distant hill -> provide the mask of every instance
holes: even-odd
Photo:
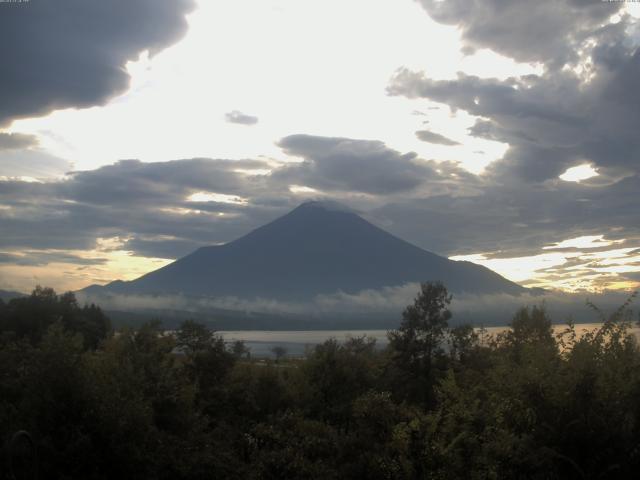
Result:
[[[0,290],[0,299],[6,302],[14,298],[18,298],[27,296],[26,294],[14,291]]]
[[[484,267],[466,261],[453,261],[422,249],[392,235],[368,222],[355,213],[333,203],[310,202],[301,205],[289,213],[227,244],[202,248],[164,267],[131,281],[115,281],[103,287],[93,286],[86,288],[84,293],[153,294],[181,294],[193,296],[255,298],[272,299],[280,301],[307,301],[319,294],[330,294],[339,291],[350,293],[429,280],[441,280],[451,292],[517,294],[527,290]]]

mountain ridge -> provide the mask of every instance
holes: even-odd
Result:
[[[15,291],[7,290],[1,290],[0,288],[0,299],[6,302],[10,301],[12,299],[16,298],[20,298],[28,296],[27,294]]]

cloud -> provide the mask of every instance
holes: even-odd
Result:
[[[39,146],[38,136],[29,134],[0,132],[0,177],[16,177],[45,178],[63,174],[72,168],[71,163],[48,153]]]
[[[600,321],[598,317],[586,303],[588,299],[607,314],[612,313],[628,299],[630,293],[610,291],[600,293],[547,291],[516,295],[504,294],[464,294],[454,295],[450,308],[453,314],[452,324],[469,322],[477,326],[483,325],[506,325],[513,317],[516,311],[525,306],[544,305],[554,322],[560,324],[571,318],[576,322],[587,323]],[[352,294],[339,292],[329,295],[318,296],[308,309],[318,311],[327,316],[339,312],[344,314],[370,312],[384,312],[388,315],[396,314],[398,318],[406,306],[412,303],[420,288],[416,282],[375,290],[366,290]]]
[[[530,255],[538,253],[544,246],[581,236],[606,234],[608,239],[640,238],[640,214],[637,210],[632,192],[640,187],[640,176],[632,176],[611,185],[594,187],[590,185],[556,181],[543,185],[505,185],[485,179],[485,183],[478,187],[478,193],[463,196],[445,195],[422,198],[397,199],[375,209],[372,213],[375,217],[388,221],[387,228],[400,236],[438,253],[445,254],[489,252],[503,250],[511,256],[522,256],[526,251]]]
[[[295,151],[309,156],[303,163],[284,164],[268,175],[247,175],[237,170],[273,168],[272,164],[257,160],[236,161],[196,159],[149,163],[130,160],[88,171],[74,173],[62,179],[37,183],[14,180],[0,181],[0,206],[1,246],[5,248],[91,248],[97,238],[116,236],[129,239],[128,247],[140,254],[169,258],[183,254],[188,247],[230,241],[295,207],[303,198],[289,191],[290,183],[309,185],[322,190],[332,190],[331,196],[364,211],[370,219],[401,237],[440,254],[463,254],[503,250],[520,253],[523,248],[533,252],[549,244],[580,236],[607,234],[616,238],[640,238],[640,215],[635,204],[635,195],[640,189],[640,176],[631,176],[610,185],[597,186],[558,181],[540,186],[506,185],[464,172],[452,165],[439,163],[440,173],[434,172],[432,164],[388,149],[381,142],[305,137],[303,143],[306,150],[296,144]],[[187,200],[192,194],[202,191],[248,198],[246,205],[221,202],[195,202]],[[359,169],[366,169],[370,163],[375,165],[374,173],[358,175]],[[317,155],[329,155],[331,168],[327,169]],[[368,194],[362,202],[354,195],[363,190]],[[409,190],[390,188],[399,185]]]
[[[426,11],[435,20],[444,24],[456,26],[459,30],[467,52],[472,52],[477,49],[488,48],[520,62],[541,62],[551,66],[558,67],[577,60],[577,53],[583,44],[598,34],[604,23],[621,9],[623,2],[603,2],[599,0],[584,1],[580,0],[557,0],[545,2],[532,2],[528,0],[487,0],[479,1],[457,0],[419,0]]]
[[[45,115],[55,109],[101,105],[128,88],[129,77],[124,67],[127,61],[136,59],[140,53],[147,50],[153,55],[175,42],[185,33],[187,26],[185,16],[194,6],[193,0],[114,0],[107,3],[100,0],[32,0],[20,4],[0,3],[0,42],[3,46],[3,71],[0,77],[0,126],[10,124],[13,119]]]
[[[461,145],[459,142],[452,140],[440,134],[426,130],[422,130],[415,132],[417,138],[425,142],[436,144],[451,146]]]
[[[197,158],[191,159],[146,163],[136,160],[124,160],[95,170],[72,172],[69,182],[59,184],[59,190],[69,198],[91,204],[117,204],[126,205],[134,202],[138,205],[155,205],[168,202],[173,204],[186,202],[185,193],[195,193],[201,191],[235,195],[240,194],[252,180],[237,170],[242,169],[261,169],[268,168],[267,162],[255,160],[242,160],[234,161]]]
[[[227,122],[232,123],[246,125],[254,125],[258,123],[258,117],[246,114],[243,113],[237,110],[232,111],[225,114],[225,118]]]
[[[278,144],[289,155],[302,157],[304,161],[277,172],[276,176],[293,184],[298,184],[326,191],[352,191],[374,194],[385,194],[411,191],[427,180],[438,176],[434,169],[426,162],[417,158],[414,152],[403,154],[387,147],[383,142],[343,138],[321,137],[301,134],[285,137]]]
[[[50,154],[44,150],[39,148],[25,148],[21,149],[8,149],[4,150],[0,149],[0,176],[9,177],[28,177],[38,179],[49,178],[64,174],[72,169],[72,164],[68,161]]]
[[[623,277],[627,278],[628,280],[635,281],[640,281],[640,271],[636,272],[629,272],[624,274]],[[640,269],[640,265],[639,267],[639,271]]]
[[[80,302],[96,303],[107,309],[118,310],[171,310],[198,313],[207,313],[213,309],[300,316],[309,319],[335,321],[337,315],[344,319],[354,318],[384,319],[388,325],[398,325],[404,308],[413,302],[420,288],[416,282],[375,290],[366,290],[352,294],[341,292],[318,296],[307,302],[282,302],[267,298],[209,297],[189,297],[182,295],[124,295],[108,293],[78,292]],[[626,292],[606,292],[598,294],[554,292],[549,291],[543,293],[514,295],[504,294],[476,295],[466,294],[454,295],[450,308],[453,314],[450,324],[470,323],[476,326],[493,326],[507,325],[519,308],[544,305],[554,323],[562,324],[571,319],[577,323],[589,323],[601,321],[596,313],[585,303],[588,299],[606,314],[612,313],[629,298]]]
[[[196,242],[186,239],[168,238],[161,236],[155,237],[136,237],[128,239],[122,247],[125,250],[133,251],[138,255],[147,257],[173,259],[184,256],[194,251],[205,244],[201,242]]]
[[[0,132],[0,151],[5,150],[10,150],[21,149],[30,147],[38,145],[38,140],[35,135],[16,133],[4,133]]]
[[[435,80],[426,73],[400,69],[388,85],[388,93],[414,99],[425,99],[448,105],[452,112],[463,110],[477,119],[468,132],[472,136],[508,144],[505,156],[491,164],[474,180],[472,189],[457,191],[453,185],[446,194],[417,198],[403,198],[380,206],[370,214],[386,222],[394,232],[436,252],[451,254],[462,251],[502,257],[532,256],[551,243],[581,236],[606,234],[608,239],[627,239],[630,246],[638,245],[640,231],[636,228],[640,219],[631,199],[633,191],[640,186],[640,137],[635,133],[634,120],[640,107],[640,95],[635,87],[640,81],[640,50],[636,33],[640,22],[627,15],[621,15],[615,24],[610,17],[620,11],[620,4],[566,0],[533,3],[523,1],[507,2],[492,0],[477,2],[421,0],[422,5],[435,20],[458,28],[467,51],[488,48],[517,61],[542,63],[541,73],[504,79],[484,78],[460,72],[456,78]],[[556,268],[557,280],[567,279],[572,273],[596,284],[616,280],[616,275],[578,257]],[[579,183],[561,181],[557,178],[568,169],[580,165],[590,165],[599,175]]]
[[[10,264],[22,266],[42,266],[54,263],[70,263],[78,265],[101,265],[107,263],[107,259],[103,258],[89,258],[58,251],[24,251],[19,254],[6,252],[0,252],[0,264]]]
[[[283,144],[288,152],[307,156],[304,162],[276,164],[272,161],[252,160],[189,159],[146,163],[135,160],[125,160],[93,170],[71,172],[61,178],[49,178],[37,183],[14,178],[0,179],[0,249],[93,249],[100,238],[121,238],[123,243],[121,247],[138,255],[166,258],[176,258],[200,246],[228,242],[287,212],[309,197],[290,190],[291,184],[306,185],[332,192],[318,195],[319,199],[325,196],[344,201],[363,191],[372,199],[427,188],[434,192],[446,192],[452,179],[464,183],[464,173],[452,165],[442,165],[440,174],[434,171],[431,163],[417,159],[415,154],[401,154],[380,142],[299,135],[285,138]],[[222,201],[230,197],[248,199],[240,203]],[[251,171],[272,171],[268,174],[251,175]]]
[[[427,77],[424,73],[400,70],[389,85],[389,93],[410,98],[424,98],[449,105],[453,109],[461,109],[476,117],[476,123],[469,131],[470,135],[506,143],[509,147],[504,157],[488,166],[488,173],[503,182],[541,182],[556,178],[569,168],[589,163],[602,175],[591,180],[610,183],[628,175],[640,173],[640,140],[634,124],[640,104],[640,92],[634,86],[640,82],[640,50],[629,44],[625,36],[620,32],[596,45],[590,53],[591,64],[588,79],[572,70],[553,71],[504,80],[477,77],[459,73],[456,79],[436,80]]]
[[[120,236],[127,239],[125,246],[138,254],[174,258],[197,246],[227,242],[285,213],[300,202],[300,197],[289,190],[290,183],[308,184],[334,190],[336,196],[352,194],[354,189],[380,193],[397,192],[418,185],[430,176],[440,178],[427,163],[415,159],[415,154],[403,155],[385,147],[383,143],[307,136],[285,138],[288,151],[309,155],[307,162],[274,166],[273,162],[249,159],[245,160],[190,159],[161,162],[145,163],[135,160],[125,160],[93,170],[72,172],[62,179],[50,179],[41,183],[28,182],[10,178],[0,182],[0,204],[6,207],[0,211],[0,223],[5,233],[0,240],[0,246],[6,248],[91,248],[97,238]],[[196,193],[205,198],[224,198],[228,196],[248,198],[247,205],[218,201],[194,201],[190,198]],[[271,175],[251,175],[252,170],[274,170]],[[359,169],[369,170],[363,176]]]
[[[61,179],[51,179],[41,182],[29,182],[17,179],[0,179],[0,248],[45,249],[93,249],[98,238],[118,237],[126,239],[125,248],[129,248],[139,254],[174,258],[185,253],[187,247],[227,242],[262,224],[295,205],[266,185],[264,176],[248,175],[237,170],[270,168],[266,162],[254,160],[236,161],[197,159],[188,159],[167,162],[145,163],[132,160],[123,161],[91,171],[74,172]],[[252,204],[247,206],[220,202],[189,202],[191,194],[204,192],[252,197]]]
[[[97,293],[90,291],[81,291],[76,293],[80,302],[99,304],[102,308],[121,311],[150,310],[168,310],[199,313],[210,313],[212,309],[217,310],[221,309],[245,312],[254,312],[278,314],[293,314],[302,315],[309,314],[310,304],[290,302],[283,302],[272,299],[257,298],[253,299],[246,299],[235,297],[190,297],[179,294],[158,296],[150,295],[124,295],[108,293]]]
[[[456,79],[434,80],[424,73],[400,69],[388,87],[389,94],[430,100],[446,104],[453,110],[463,110],[476,117],[476,124],[468,131],[471,135],[508,144],[509,148],[503,158],[489,166],[487,173],[502,182],[542,182],[556,178],[569,168],[589,163],[600,173],[590,183],[610,183],[639,172],[640,138],[635,134],[634,119],[640,105],[640,95],[635,87],[640,80],[640,52],[636,32],[640,22],[621,11],[622,2],[560,0],[549,2],[487,0],[482,2],[420,0],[424,8],[436,21],[458,27],[467,49],[488,48],[518,61],[541,62],[544,66],[540,74],[514,77],[503,80],[473,76],[460,72]]]

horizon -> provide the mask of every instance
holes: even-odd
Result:
[[[424,250],[455,260],[475,262],[520,285],[568,293],[628,292],[640,288],[640,220],[635,198],[640,188],[640,142],[633,126],[640,100],[635,87],[640,79],[640,4],[629,2],[558,2],[547,4],[484,2],[462,10],[460,1],[324,2],[320,5],[286,0],[191,1],[118,3],[102,12],[97,1],[51,5],[40,0],[0,4],[0,41],[8,46],[0,86],[0,289],[27,292],[39,283],[64,291],[138,278],[204,246],[228,243],[312,200],[338,202],[380,228]],[[529,27],[501,33],[500,25],[524,17]],[[65,29],[67,19],[85,28]]]

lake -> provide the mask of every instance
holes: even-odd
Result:
[[[364,335],[376,339],[376,343],[379,348],[384,348],[387,344],[387,330],[318,330],[296,331],[282,331],[251,330],[247,331],[218,331],[227,342],[242,340],[250,350],[253,357],[273,357],[271,350],[274,346],[280,346],[286,348],[287,356],[294,357],[304,356],[307,348],[322,343],[330,338],[335,338],[341,342],[350,337],[360,337]],[[576,324],[576,332],[580,335],[602,325],[598,323]],[[495,335],[506,330],[506,326],[485,327],[486,335]],[[563,324],[553,325],[554,333],[559,333],[567,327]],[[634,326],[631,330],[640,341],[640,327]]]

